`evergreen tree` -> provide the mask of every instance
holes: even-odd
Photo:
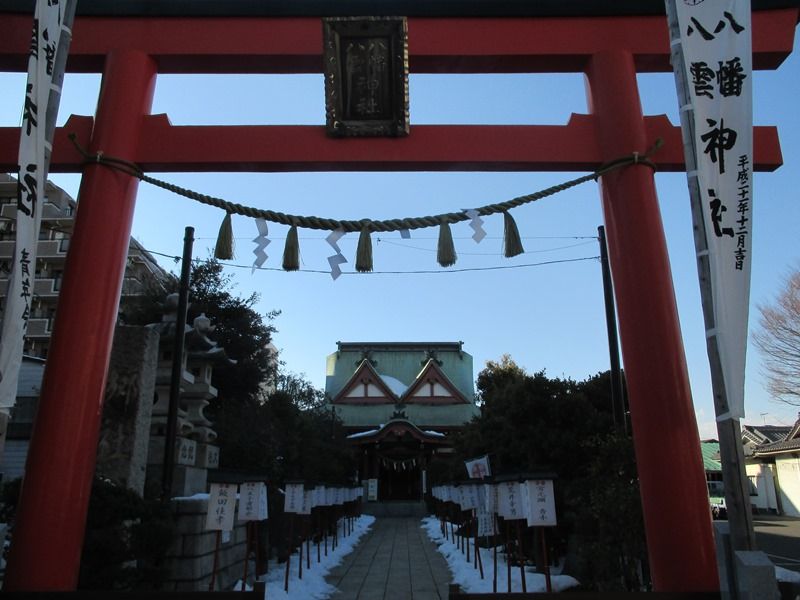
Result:
[[[610,374],[602,373],[581,382],[558,378],[549,378],[544,371],[528,374],[507,355],[497,362],[490,361],[478,377],[477,388],[483,412],[454,437],[457,457],[449,474],[452,479],[464,479],[465,474],[462,460],[489,453],[494,474],[552,472],[556,474],[555,490],[559,525],[549,536],[557,552],[569,554],[571,573],[598,589],[639,589],[638,568],[645,558],[644,532],[632,440],[614,427],[610,395]],[[443,476],[441,466],[436,466],[436,475]]]

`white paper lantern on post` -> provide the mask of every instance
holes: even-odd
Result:
[[[237,489],[236,484],[226,483],[211,483],[206,521],[206,529],[221,531],[231,531],[233,528]]]
[[[498,484],[498,514],[506,520],[515,520],[525,518],[522,508],[520,494],[520,487],[518,482],[514,481],[502,482]]]
[[[528,526],[553,526],[557,525],[555,502],[553,484],[553,480],[549,479],[543,479],[539,480],[527,480],[525,484],[529,501],[528,511],[526,515]]]
[[[268,518],[267,486],[262,482],[245,482],[240,485],[239,492],[240,498],[239,502],[238,517],[238,521],[260,521]]]
[[[297,483],[286,483],[285,487],[284,508],[284,513],[299,513],[303,506],[304,487],[302,482]]]

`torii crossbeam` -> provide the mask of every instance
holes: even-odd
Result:
[[[84,162],[65,137],[73,131],[90,149],[138,163],[147,171],[469,171],[591,171],[607,160],[647,150],[659,136],[667,143],[653,159],[661,170],[683,170],[681,132],[663,116],[643,116],[636,81],[637,72],[671,72],[666,18],[662,15],[553,16],[555,3],[542,2],[527,10],[512,2],[462,2],[474,18],[417,16],[425,2],[392,2],[384,9],[408,15],[410,69],[412,73],[569,72],[585,74],[591,115],[576,115],[564,126],[413,126],[407,139],[327,139],[323,126],[172,126],[165,115],[149,115],[157,73],[305,73],[322,71],[322,38],[319,17],[253,15],[243,8],[264,4],[242,0],[230,3],[239,16],[192,16],[192,2],[180,2],[180,16],[158,16],[158,7],[147,16],[114,13],[113,2],[95,1],[89,9],[107,16],[82,16],[79,8],[67,71],[104,73],[96,116],[71,118],[56,134],[51,172],[82,172],[80,203],[65,274],[5,584],[5,590],[69,590],[76,585],[108,363],[137,189],[136,178]],[[601,177],[602,201],[615,288],[653,582],[658,591],[713,591],[719,588],[705,481],[663,229],[651,169],[639,165]],[[775,69],[791,51],[798,14],[797,2],[785,2],[790,7],[753,13],[754,68]],[[0,70],[25,71],[32,13],[4,15],[0,22]],[[782,164],[777,133],[771,126],[755,128],[755,168],[770,171]],[[0,167],[16,171],[17,128],[0,128]],[[497,15],[499,5],[516,7],[515,19]],[[280,15],[290,12],[289,3],[271,2]]]

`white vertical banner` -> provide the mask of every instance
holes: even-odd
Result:
[[[719,355],[728,403],[729,414],[718,415],[718,419],[744,417],[744,379],[748,328],[752,235],[752,178],[753,166],[751,9],[749,0],[674,0],[681,38],[671,43],[681,45],[684,65],[674,65],[675,69],[683,69],[688,104],[681,107],[683,126],[693,130],[694,160],[687,156],[687,164],[696,163],[696,170],[687,173],[690,180],[696,177],[708,251],[710,282],[715,328],[706,332],[708,338],[714,338]]]
[[[47,169],[45,158],[46,144],[46,117],[54,68],[66,3],[49,0],[38,0],[35,9],[33,31],[29,48],[28,72],[22,117],[19,153],[16,223],[16,240],[7,291],[0,340],[0,411],[7,413],[15,404],[18,376],[34,291],[37,243],[41,219],[41,206],[44,200]]]

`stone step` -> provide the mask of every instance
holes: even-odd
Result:
[[[362,512],[376,517],[416,517],[421,518],[427,515],[427,510],[424,502],[420,501],[384,501],[382,502],[370,502],[363,504]]]

